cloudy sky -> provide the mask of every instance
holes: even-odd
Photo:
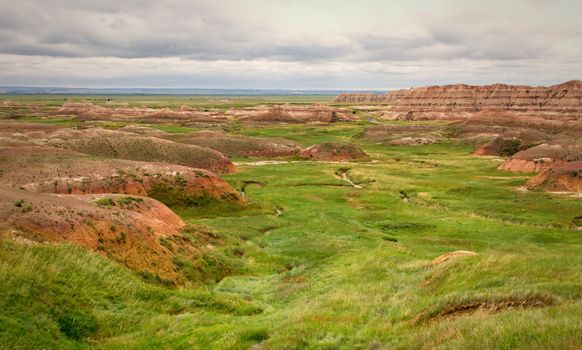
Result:
[[[423,0],[392,1],[386,0],[207,0],[0,0],[0,86],[249,88],[320,89],[388,89],[423,85],[461,82],[477,84],[500,82],[542,85],[582,78],[582,1],[578,0]]]

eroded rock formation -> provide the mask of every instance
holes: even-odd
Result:
[[[582,114],[582,80],[573,80],[561,84],[545,87],[538,87],[519,85],[498,84],[482,86],[474,86],[462,84],[422,87],[398,90],[383,94],[341,94],[335,98],[333,102],[344,103],[388,104],[390,111],[399,112],[475,112],[491,108],[523,112],[528,111],[566,113],[579,118]]]
[[[582,161],[575,161],[562,164],[546,169],[528,181],[527,186],[528,189],[539,189],[556,192],[582,192]]]

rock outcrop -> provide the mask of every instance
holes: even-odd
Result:
[[[270,107],[259,106],[251,108],[227,110],[226,114],[237,118],[240,122],[247,123],[272,123],[287,124],[310,123],[330,123],[352,121],[358,119],[357,115],[350,113],[345,109],[319,105],[305,106],[282,105]]]
[[[422,87],[398,90],[383,94],[341,94],[333,100],[337,103],[352,103],[385,104],[389,105],[389,110],[401,112],[452,112],[475,112],[491,108],[515,111],[557,112],[564,113],[577,117],[582,116],[582,80],[573,80],[564,83],[547,87],[538,87],[519,85],[498,84],[482,86],[474,86],[462,84]]]
[[[539,189],[554,192],[573,192],[582,193],[582,161],[574,161],[554,166],[543,171],[528,181],[527,186],[528,189]]]
[[[166,206],[155,200],[144,197],[117,195],[67,195],[41,194],[0,186],[0,226],[5,234],[7,232],[17,238],[33,242],[53,242],[68,241],[110,256],[130,268],[144,274],[149,274],[169,283],[176,283],[182,279],[173,261],[174,254],[166,247],[161,244],[164,240],[180,242],[182,248],[191,252],[196,250],[187,243],[181,244],[183,237],[180,232],[185,226],[184,222]]]
[[[540,172],[554,166],[570,162],[582,160],[582,146],[570,143],[553,143],[551,144],[546,143],[518,152],[499,166],[499,169],[508,171],[521,172]]]

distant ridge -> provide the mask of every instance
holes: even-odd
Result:
[[[498,84],[479,86],[460,84],[422,87],[398,90],[383,94],[359,93],[345,93],[337,96],[333,101],[340,103],[367,103],[388,104],[391,111],[408,112],[423,112],[427,111],[438,112],[456,111],[461,112],[474,112],[486,109],[499,109],[517,111],[532,111],[567,112],[582,113],[582,80],[573,80],[547,87],[537,86]]]
[[[20,87],[0,86],[0,94],[44,94],[67,95],[182,95],[205,96],[311,96],[334,96],[351,91],[348,90],[321,90],[317,89],[305,90],[267,89],[217,89],[195,88],[75,88],[53,87]],[[385,93],[386,91],[363,90],[366,93]]]

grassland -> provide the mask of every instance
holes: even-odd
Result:
[[[130,107],[171,108],[178,108],[184,106],[195,108],[212,108],[221,109],[250,107],[258,105],[276,105],[286,103],[291,103],[299,105],[307,105],[315,103],[327,103],[334,96],[320,95],[298,95],[294,96],[286,95],[258,96],[208,96],[194,95],[190,96],[178,95],[44,95],[32,94],[30,95],[2,95],[2,99],[6,99],[23,103],[34,103],[35,105],[54,106],[61,106],[65,100],[74,102],[89,101],[96,105],[122,105]]]
[[[204,225],[227,238],[239,258],[237,272],[215,283],[207,282],[181,290],[148,283],[106,258],[69,245],[31,245],[0,241],[0,348],[107,349],[307,349],[579,349],[582,345],[582,234],[573,227],[572,218],[582,214],[582,200],[570,196],[519,190],[529,176],[495,170],[501,159],[471,156],[471,147],[450,143],[410,147],[388,147],[362,141],[356,137],[368,123],[357,122],[333,125],[307,125],[242,128],[236,133],[255,136],[282,136],[306,145],[326,141],[353,141],[372,156],[373,161],[345,164],[290,160],[279,164],[255,165],[253,160],[240,160],[239,172],[224,177],[235,186],[250,180],[261,184],[246,186],[247,207],[172,208],[188,222]],[[458,250],[470,250],[479,254],[433,266],[431,262],[436,256]],[[361,189],[336,176],[340,166]],[[217,268],[216,261],[209,257],[206,268]]]

